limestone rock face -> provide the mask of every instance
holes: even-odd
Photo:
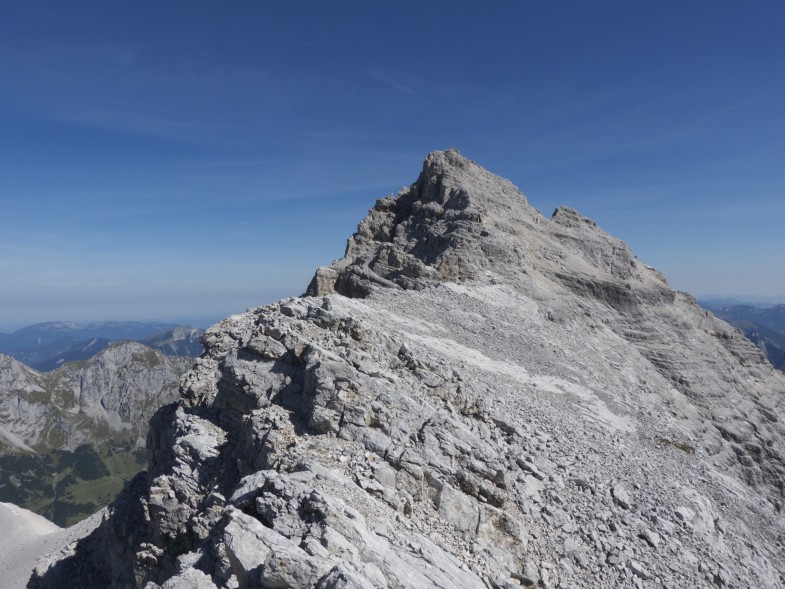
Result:
[[[150,418],[161,407],[178,399],[180,376],[190,368],[194,359],[168,356],[134,341],[112,345],[87,361],[68,363],[51,372],[37,372],[7,356],[0,355],[0,500],[30,509],[62,526],[67,526],[89,516],[113,500],[123,483],[144,468],[146,463],[144,447]]]
[[[319,268],[306,293],[313,296],[336,292],[351,297],[365,297],[377,286],[407,289],[420,289],[443,282],[493,282],[503,280],[518,285],[528,272],[565,282],[579,292],[608,298],[622,305],[631,296],[613,289],[614,282],[626,281],[647,298],[673,297],[662,276],[638,264],[626,245],[599,229],[594,222],[566,207],[558,208],[550,221],[529,205],[515,186],[461,156],[455,149],[429,154],[417,182],[397,195],[379,199],[348,242],[345,256],[330,267]]]
[[[559,208],[549,220],[538,213],[513,186],[452,151],[431,153],[418,180],[396,198],[380,199],[349,241],[346,257],[318,271],[306,295],[230,317],[205,333],[206,354],[183,380],[180,402],[155,414],[148,440],[150,471],[127,487],[101,526],[66,557],[36,571],[29,587],[54,587],[65,577],[80,586],[339,589],[569,587],[781,587],[785,582],[783,500],[785,379],[742,334],[698,307],[692,296],[672,290],[659,273],[639,262],[624,244],[572,209]]]
[[[180,376],[193,364],[193,359],[168,356],[135,342],[124,342],[111,346],[88,361],[69,364],[49,373],[38,372],[7,356],[0,354],[0,451],[59,449],[68,452],[85,443],[92,443],[111,436],[113,432],[124,432],[123,437],[138,441],[143,447],[149,419],[157,409],[175,399]]]

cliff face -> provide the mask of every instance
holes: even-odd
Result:
[[[706,308],[711,311],[718,317],[738,328],[765,354],[773,366],[785,372],[785,303],[769,307],[742,304],[721,306],[706,304]]]
[[[42,562],[30,586],[53,588],[67,579],[85,586],[337,588],[625,587],[780,587],[785,581],[783,502],[783,399],[785,380],[739,332],[699,308],[691,296],[673,291],[659,273],[639,262],[623,244],[571,209],[559,208],[549,220],[538,213],[513,186],[452,151],[431,153],[417,182],[397,196],[379,200],[348,243],[346,257],[317,272],[306,295],[230,317],[205,333],[206,354],[183,381],[180,402],[156,413],[148,441],[150,471],[127,486],[104,523],[65,557]]]
[[[0,499],[33,510],[60,525],[67,525],[90,515],[110,502],[123,485],[123,479],[131,477],[144,468],[144,446],[149,420],[158,408],[175,400],[178,396],[179,378],[194,362],[188,358],[171,358],[133,341],[113,345],[87,361],[68,364],[52,372],[40,373],[7,356],[0,355]]]
[[[38,450],[56,449],[72,451],[82,444],[103,440],[118,432],[127,432],[135,444],[143,447],[149,419],[158,408],[176,399],[180,375],[188,370],[194,360],[187,358],[171,358],[136,342],[126,342],[113,345],[87,361],[68,364],[52,372],[40,373],[7,356],[0,355],[0,428],[7,434],[6,445]],[[10,442],[12,436],[18,443]]]

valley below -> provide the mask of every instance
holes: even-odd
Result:
[[[149,419],[159,407],[178,398],[179,377],[193,364],[192,358],[169,356],[134,341],[111,345],[89,359],[64,365],[51,372],[38,372],[8,356],[0,356],[0,501],[12,503],[40,514],[59,526],[71,525],[91,515],[110,503],[125,483],[146,467],[145,441]]]

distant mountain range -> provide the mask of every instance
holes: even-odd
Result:
[[[128,322],[48,322],[29,326],[10,334],[0,334],[0,501],[9,501],[38,513],[61,525],[69,525],[91,514],[111,500],[125,481],[146,466],[144,447],[149,419],[158,407],[177,399],[179,378],[203,351],[200,340],[203,330],[175,324]]]
[[[183,325],[160,323],[122,322],[112,321],[87,323],[67,322],[49,322],[32,325],[10,334],[0,334],[0,352],[9,356],[39,371],[51,371],[68,362],[87,360],[108,347],[111,343],[121,341],[139,341],[168,355],[198,357],[203,351],[200,339],[203,330]]]
[[[746,336],[764,352],[773,366],[785,372],[785,304],[770,305],[766,304],[720,304],[718,300],[700,301],[703,307],[711,311],[719,318],[742,330]]]
[[[198,357],[204,352],[204,347],[201,341],[201,337],[205,330],[195,328],[188,326],[179,326],[172,329],[160,332],[142,340],[141,343],[153,348],[157,349],[168,355]]]
[[[761,308],[769,308],[782,304],[785,299],[785,294],[777,296],[761,295],[732,295],[728,296],[708,295],[698,296],[698,300],[703,307],[711,310],[729,306],[746,305]]]
[[[144,449],[149,419],[159,407],[177,399],[180,376],[193,364],[193,358],[170,356],[136,342],[109,343],[106,339],[94,338],[94,346],[107,346],[88,360],[67,364],[50,372],[38,372],[10,357],[0,354],[0,501],[11,502],[36,512],[61,526],[71,524],[93,513],[112,499],[124,482],[146,466]],[[85,353],[91,352],[96,347],[86,346]]]

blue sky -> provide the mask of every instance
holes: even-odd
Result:
[[[572,205],[629,243],[638,257],[662,270],[675,287],[698,294],[785,295],[785,4],[779,0],[748,2],[446,2],[359,2],[71,1],[0,0],[0,330],[59,319],[161,319],[203,323],[304,290],[314,269],[342,255],[346,238],[376,199],[414,181],[427,152],[451,146],[520,186],[532,204],[547,213],[560,204]]]

